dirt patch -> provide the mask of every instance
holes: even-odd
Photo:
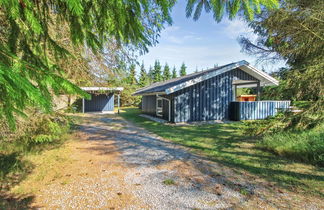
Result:
[[[91,209],[96,208],[109,209],[132,208],[145,208],[132,194],[129,190],[131,188],[124,181],[124,175],[128,169],[124,166],[119,158],[120,154],[116,149],[113,139],[107,138],[102,140],[102,131],[91,133],[79,131],[73,135],[73,139],[69,141],[61,148],[45,152],[39,157],[35,156],[36,167],[33,173],[23,182],[11,191],[15,194],[23,194],[36,195],[31,206],[37,208],[52,209],[61,208],[59,209],[86,208]],[[85,121],[88,126],[92,126],[101,129],[100,124],[103,123]],[[98,137],[100,140],[93,139]]]

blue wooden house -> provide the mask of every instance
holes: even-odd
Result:
[[[87,92],[91,95],[91,99],[89,100],[83,98],[82,101],[82,111],[83,113],[88,112],[95,112],[110,113],[114,113],[115,101],[115,94],[117,94],[117,103],[118,109],[119,111],[120,97],[120,92],[124,89],[121,87],[112,88],[108,87],[81,87],[81,89]]]
[[[239,62],[233,63],[180,77],[166,81],[158,82],[138,90],[133,95],[142,95],[142,101],[141,108],[143,113],[164,119],[168,121],[177,123],[182,122],[218,120],[238,120],[261,119],[274,115],[281,109],[288,109],[290,101],[258,101],[260,97],[260,87],[265,86],[275,86],[279,84],[277,80],[264,72],[253,67],[245,60]],[[236,101],[237,88],[249,88],[254,86],[257,90],[257,101],[247,102],[240,102]]]

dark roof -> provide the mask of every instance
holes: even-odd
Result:
[[[161,82],[157,82],[143,88],[137,90],[134,94],[135,95],[140,95],[152,93],[163,92],[167,89],[179,84],[183,83],[190,80],[204,75],[230,65],[234,64],[236,63],[232,63],[228,64],[210,69],[199,72],[194,73],[172,79],[165,81]]]

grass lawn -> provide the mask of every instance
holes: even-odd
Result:
[[[126,108],[121,111],[121,116],[127,120],[156,134],[164,138],[185,146],[190,148],[192,152],[205,156],[209,159],[229,167],[242,174],[248,173],[263,179],[276,185],[291,191],[305,193],[312,195],[324,197],[324,168],[292,161],[284,158],[279,157],[271,153],[256,148],[255,143],[259,140],[252,137],[243,135],[242,130],[244,125],[241,123],[215,124],[194,126],[190,125],[182,126],[167,125],[158,123],[139,116],[140,112],[139,108]]]

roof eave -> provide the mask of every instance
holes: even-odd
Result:
[[[243,60],[238,62],[237,62],[219,69],[210,73],[185,82],[181,84],[179,84],[165,90],[166,94],[170,94],[172,93],[180,90],[198,83],[203,81],[221,74],[228,71],[239,67],[245,65],[249,65],[249,63],[247,61]]]
[[[276,79],[272,77],[266,73],[257,69],[254,67],[250,65],[244,65],[240,67],[243,71],[245,71],[251,75],[260,80],[261,84],[261,86],[277,86],[279,85],[279,81]],[[251,74],[251,72],[247,72],[248,71],[252,71],[253,73]]]
[[[136,96],[143,96],[154,95],[158,95],[162,94],[163,95],[167,93],[165,92],[151,92],[147,93],[143,92],[145,93],[138,92],[137,94],[137,92],[131,95]]]
[[[125,89],[122,87],[80,87],[82,90],[87,91],[122,91]]]

